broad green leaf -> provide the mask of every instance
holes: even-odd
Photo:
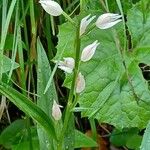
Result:
[[[148,150],[150,147],[150,121],[147,125],[143,138],[142,143],[140,149],[141,150]]]
[[[32,117],[38,124],[42,128],[43,128],[48,135],[50,139],[51,138],[56,139],[56,136],[54,127],[53,122],[44,112],[29,99],[22,94],[20,93],[16,90],[5,83],[1,82],[0,83],[0,93],[4,95],[5,96],[19,108],[23,111],[28,115]]]
[[[49,62],[43,47],[39,39],[38,38],[37,43],[38,59],[37,76],[37,93],[39,96],[39,98],[37,100],[37,104],[52,120],[52,109],[53,101],[56,100],[57,100],[57,95],[56,90],[54,84],[51,85],[46,93],[44,95],[44,91],[51,74],[51,70]],[[40,144],[40,149],[43,150],[47,149],[47,143],[48,139],[46,134],[39,126],[38,128],[38,133]],[[53,143],[52,145],[53,141],[52,139],[49,144],[50,147],[48,148],[52,150],[53,148],[52,149]]]
[[[7,73],[6,72],[10,71],[12,63],[10,58],[9,58],[5,56],[3,56],[3,64],[4,62],[3,69],[3,73]],[[14,69],[15,69],[19,67],[19,64],[15,63],[14,66],[13,70]]]
[[[109,10],[110,12],[114,12],[119,14],[120,12],[118,8],[118,6],[116,2],[116,0],[114,1],[108,0],[108,4]],[[121,0],[120,0],[123,8],[124,14],[125,12],[125,15],[129,8],[130,9],[132,6],[132,1],[130,0],[125,0],[127,1]]]
[[[145,127],[149,119],[150,111],[150,105],[149,107],[150,99],[150,92],[148,88],[148,83],[143,77],[142,73],[139,67],[139,63],[143,61],[141,58],[137,59],[140,56],[132,55],[128,51],[125,57],[125,62],[127,67],[126,72],[123,65],[123,61],[119,54],[114,41],[114,36],[112,30],[101,30],[96,28],[86,36],[83,37],[81,41],[81,51],[86,46],[92,43],[97,39],[100,43],[93,58],[89,61],[85,63],[81,63],[80,70],[85,77],[86,83],[86,87],[83,93],[80,95],[79,100],[80,107],[89,108],[83,112],[82,111],[82,116],[94,117],[95,118],[102,122],[111,124],[118,128],[122,128],[126,127],[128,128],[133,127],[137,127],[141,128]],[[66,42],[64,41],[68,41],[63,57],[74,57],[75,55],[74,41],[75,33],[71,24],[67,23],[61,25],[59,29],[59,33],[58,37],[59,39],[57,48],[58,50],[55,60],[56,58],[57,60]],[[122,39],[123,29],[120,23],[114,27],[118,34],[120,38],[122,45]],[[72,79],[72,75],[68,75],[66,79],[64,84],[66,87],[70,87],[70,83]],[[147,51],[143,51],[143,55],[146,55]],[[138,98],[139,103],[136,102]]]
[[[21,140],[22,137],[24,136],[23,133],[26,128],[25,124],[25,120],[19,119],[21,120],[17,120],[12,123],[6,128],[3,130],[0,136],[0,144],[4,146],[6,148],[12,148],[10,147],[14,144],[17,144],[18,141]]]
[[[146,46],[150,45],[149,43],[150,39],[150,10],[149,12],[150,8],[149,3],[147,5],[144,10],[142,6],[143,5],[141,0],[140,2],[136,4],[133,8],[128,11],[127,18],[127,23],[131,36],[133,47],[133,48],[137,47]],[[148,1],[150,2],[149,0]]]
[[[142,63],[149,65],[150,65],[150,46],[148,47],[140,47],[135,49],[132,54],[135,60]]]
[[[96,11],[97,9],[97,11],[101,11],[100,8],[100,1],[94,0],[90,1],[92,0],[88,0],[86,1],[88,2],[83,2],[83,6],[84,4],[85,3],[86,3],[87,10],[88,9]],[[85,8],[84,7],[84,9],[85,9]]]
[[[129,140],[130,142],[131,136],[132,138],[134,134],[134,136],[137,135],[138,135],[139,130],[136,128],[132,128],[128,129],[124,129],[121,131],[116,129],[115,128],[111,134],[110,138],[110,142],[115,146],[121,147],[119,146],[125,146],[126,145]]]
[[[126,145],[129,149],[140,150],[140,146],[142,141],[142,136],[138,135],[133,135],[133,137],[132,135],[128,141],[127,141]]]
[[[21,141],[20,139],[16,144],[12,145],[12,150],[21,150],[19,149],[24,150],[32,150],[30,149],[35,150],[40,150],[39,143],[39,139],[38,138],[36,126],[34,126],[30,128],[32,137],[32,145],[31,144],[30,146],[31,142],[28,136],[27,130],[26,130],[23,132],[24,136],[25,137],[21,137]],[[30,147],[32,146],[32,148]]]
[[[7,127],[3,130],[0,136],[0,144],[4,146],[5,148],[10,149],[18,150],[21,149],[30,150],[30,143],[28,138],[28,134],[26,125],[26,121],[22,119],[18,119],[20,120],[17,120],[12,123]],[[32,142],[32,146],[34,149],[32,150],[39,150],[39,143],[37,134],[36,129],[35,127],[31,127]]]
[[[90,147],[97,147],[98,146],[96,142],[92,139],[81,132],[77,130],[75,130],[75,148],[81,148],[85,147],[83,148]]]
[[[27,145],[29,145],[29,141],[24,141],[26,142],[22,142],[16,145],[14,145],[12,146],[12,150],[30,150],[29,146]],[[31,150],[42,150],[39,148],[39,144],[38,137],[36,137],[36,138],[32,140],[33,149]]]

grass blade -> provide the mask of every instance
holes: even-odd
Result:
[[[54,128],[53,121],[38,107],[29,99],[22,94],[17,91],[11,87],[6,84],[2,82],[0,82],[0,92],[5,96],[12,102],[20,109],[25,112],[25,113],[33,118],[38,124],[42,128],[45,130],[49,137],[50,138],[56,139],[55,129]]]
[[[53,81],[52,83],[46,94],[44,94],[44,90],[48,80],[51,74],[51,70],[49,62],[43,47],[39,39],[37,41],[38,60],[37,79],[38,77],[37,88],[37,94],[40,96],[37,101],[37,105],[41,107],[40,108],[49,116],[52,117],[51,115],[51,111],[54,98],[55,100],[57,99],[57,95]],[[40,144],[40,149],[43,150],[47,149],[47,145],[46,140],[47,142],[47,135],[40,129],[42,128],[38,128],[38,133]],[[53,140],[51,140],[49,144],[50,147],[48,148],[52,150]]]

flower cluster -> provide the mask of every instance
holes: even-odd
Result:
[[[109,13],[105,13],[105,14],[100,15],[94,24],[95,25],[100,29],[107,29],[112,27],[118,23],[122,21],[122,16],[118,14]],[[42,6],[44,10],[48,13],[53,16],[58,16],[64,13],[60,5],[56,2],[52,0],[40,0],[39,3],[41,3]],[[80,61],[85,62],[89,61],[93,56],[94,55],[96,50],[100,43],[97,40],[92,43],[88,45],[82,50],[81,55]],[[58,61],[58,68],[59,68],[65,72],[68,73],[72,73],[75,66],[75,62],[74,58],[70,57],[65,57],[67,58],[63,58],[63,61]],[[80,30],[79,32],[80,38],[84,33],[85,35],[88,25],[97,17],[95,16],[88,15],[81,20],[80,25]],[[78,95],[79,94],[84,90],[86,85],[84,76],[79,70],[77,77],[75,87],[75,91]],[[55,120],[60,120],[62,115],[61,112],[60,107],[62,107],[55,102],[57,101],[54,101],[52,109],[52,116],[53,116]]]
[[[96,24],[97,27],[101,29],[105,29],[110,28],[116,24],[121,21],[121,15],[109,13],[108,13],[101,15],[97,20],[95,24]],[[93,56],[94,55],[96,50],[100,43],[99,44],[98,40],[97,40],[92,43],[86,46],[82,51],[81,56],[81,60],[82,62],[86,62],[90,60]],[[69,57],[65,58],[64,57],[64,61],[60,61],[58,64],[58,68],[59,68],[67,73],[72,73],[72,70],[73,72],[75,62],[73,58]],[[89,15],[85,17],[81,20],[80,27],[80,36],[82,36],[85,32],[87,27],[92,21],[95,17],[96,16],[94,16],[90,18],[91,15]],[[76,83],[76,93],[81,93],[85,88],[85,80],[83,75],[79,71]]]
[[[98,17],[98,18],[95,24],[96,24],[97,27],[101,29],[107,29],[113,26],[121,21],[122,21],[122,16],[118,14],[109,13],[105,13]],[[60,5],[56,2],[52,0],[40,0],[39,2],[45,11],[49,14],[53,16],[58,16],[64,13],[63,12],[63,11]],[[89,15],[85,17],[81,20],[80,27],[80,36],[84,34],[88,25],[97,17],[95,16],[89,17],[92,15]]]

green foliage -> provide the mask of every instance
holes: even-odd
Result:
[[[25,120],[17,120],[14,122],[4,130],[2,132],[0,136],[0,144],[1,144],[7,148],[11,148],[12,145],[17,144],[17,143],[21,138],[23,132],[26,128],[25,127]]]
[[[86,87],[84,92],[80,96],[79,100],[80,106],[84,108],[88,108],[88,110],[83,112],[81,116],[93,116],[101,122],[103,122],[111,124],[118,128],[131,127],[137,127],[141,128],[145,127],[149,118],[150,113],[149,108],[150,94],[147,81],[144,79],[141,71],[139,67],[139,63],[144,63],[143,59],[145,55],[149,58],[149,53],[150,49],[145,50],[140,47],[132,52],[126,51],[125,62],[127,66],[127,70],[126,71],[123,65],[123,61],[119,54],[114,41],[114,33],[109,29],[104,31],[96,28],[86,36],[82,38],[81,46],[81,50],[86,46],[96,40],[100,41],[100,46],[98,47],[94,56],[90,61],[85,63],[81,63],[80,69],[85,77],[86,83]],[[60,31],[58,36],[59,40],[57,48],[59,49],[55,58],[56,60],[60,54],[62,49],[66,43],[64,41],[68,41],[63,57],[74,57],[74,40],[75,33],[70,23],[67,23],[60,26],[59,31]],[[128,19],[129,29],[131,29],[131,19],[133,23],[142,16],[134,16],[134,13],[129,13]],[[137,31],[137,26],[134,24],[132,24],[132,29],[136,32],[131,32],[131,38],[137,33],[135,39],[139,39],[139,33],[142,33]],[[115,28],[119,35],[123,35],[123,29],[121,23],[115,27]],[[71,77],[72,76],[68,76],[65,82],[65,86],[70,87]],[[138,9],[138,5],[136,5],[133,10],[135,9],[139,11]],[[122,36],[120,39],[122,45]],[[141,21],[138,22],[142,25]],[[149,38],[149,36],[146,37]]]
[[[3,73],[5,73],[9,71],[10,71],[11,67],[12,67],[12,63],[11,59],[5,56],[3,56],[3,62],[4,60],[3,64],[4,62],[3,67]],[[13,69],[15,69],[19,67],[19,64],[15,63],[14,64]]]
[[[148,150],[150,146],[150,121],[147,125],[144,135],[140,149],[141,150]]]
[[[110,138],[110,142],[114,145],[119,147],[122,146],[126,146],[131,149],[139,149],[140,143],[141,145],[142,136],[138,135],[139,130],[136,128],[131,128],[129,129],[123,129],[122,131],[115,129],[112,133]]]
[[[150,119],[150,94],[148,81],[143,76],[140,65],[150,65],[150,0],[106,0],[94,1],[88,0],[70,0],[62,2],[58,1],[62,6],[66,13],[71,13],[71,17],[75,16],[73,21],[78,22],[85,16],[89,14],[98,16],[109,10],[112,13],[120,13],[124,15],[126,25],[121,22],[111,29],[101,30],[91,25],[88,29],[92,31],[81,37],[81,50],[98,39],[100,43],[93,58],[87,62],[79,62],[80,66],[75,68],[75,70],[71,75],[67,75],[63,85],[70,89],[72,81],[74,86],[69,94],[63,89],[61,92],[59,80],[63,80],[58,75],[63,73],[58,71],[56,76],[57,82],[57,92],[55,88],[55,79],[53,79],[57,64],[51,72],[53,66],[49,62],[54,56],[56,52],[55,46],[57,45],[57,53],[54,60],[61,60],[65,57],[72,57],[77,59],[79,55],[76,55],[76,50],[79,51],[80,43],[79,37],[76,36],[76,27],[67,22],[59,26],[57,31],[57,24],[63,23],[64,18],[60,16],[55,18],[51,17],[40,10],[39,4],[34,5],[34,0],[25,1],[18,1],[14,0],[10,1],[0,0],[0,18],[3,22],[0,25],[1,32],[0,55],[0,93],[5,96],[20,109],[37,122],[34,127],[27,124],[23,119],[15,121],[9,126],[3,130],[0,136],[0,144],[8,149],[17,150],[30,150],[31,142],[33,146],[33,150],[44,150],[48,149],[53,150],[64,148],[70,150],[75,148],[92,147],[94,148],[98,146],[94,140],[96,137],[96,130],[95,121],[92,127],[94,136],[92,139],[75,129],[75,119],[72,110],[81,111],[81,116],[91,119],[96,119],[101,123],[107,123],[117,128],[111,133],[110,142],[116,146],[125,146],[131,149],[139,150],[142,138],[139,134],[139,129],[144,128]],[[72,102],[74,102],[73,92],[76,84],[76,73],[80,70],[84,76],[86,81],[86,87],[83,93],[79,95],[75,94],[75,99],[80,105],[76,108],[72,108]],[[62,108],[64,111],[62,119],[57,122],[52,118],[52,108],[53,100],[59,101],[66,98],[69,95],[69,99],[67,103],[67,108]],[[21,86],[21,93],[14,88],[5,83],[2,77],[3,73],[10,78],[13,77],[14,82]],[[141,150],[149,150],[149,125],[148,123],[143,140]],[[37,93],[38,97],[33,94],[29,93],[27,98],[26,91]],[[29,97],[33,95],[34,104]],[[42,40],[42,44],[37,36],[38,34]],[[12,72],[15,68],[21,67],[16,71]],[[56,38],[58,30],[58,44]],[[11,59],[3,55],[12,56]],[[20,63],[14,63],[15,60]],[[31,128],[31,134],[28,132]],[[8,76],[6,73],[10,71]],[[97,20],[95,19],[91,24]],[[62,102],[64,105],[66,102]]]
[[[11,87],[6,84],[2,82],[0,84],[0,92],[8,98],[10,98],[8,99],[14,103],[14,104],[28,115],[32,117],[40,126],[41,127],[46,131],[50,139],[50,137],[51,137],[55,139],[56,139],[56,135],[53,123],[53,121],[49,118],[48,117],[40,108],[29,99],[22,94],[17,91]]]
[[[81,132],[77,130],[75,130],[75,148],[90,147],[97,147],[97,143],[92,139]]]
[[[150,27],[150,12],[147,10],[150,10],[149,2],[146,6],[143,6],[142,1],[140,2],[133,7],[128,11],[127,18],[128,21],[127,22],[128,27],[131,35],[132,41],[132,46],[133,48],[138,47],[149,46],[150,35],[149,37],[150,30],[149,25]]]
[[[28,150],[30,149],[27,133],[28,135],[26,124],[26,120],[20,119],[21,120],[17,120],[10,124],[7,128],[3,130],[0,136],[0,144],[4,146],[5,148],[14,150],[25,149],[23,150]],[[38,145],[39,145],[36,131],[36,128],[31,128],[32,134],[31,132],[32,136],[32,142],[34,150],[39,150]]]
[[[136,135],[134,135],[130,137],[130,140],[128,140],[126,146],[130,149],[139,150],[140,148],[140,147],[142,140],[142,136]]]
[[[16,145],[14,145],[12,146],[12,150],[21,150],[19,149],[24,150],[30,150],[29,146],[28,146],[30,142],[29,141],[29,140],[24,141],[26,142],[22,142]],[[40,150],[39,148],[39,144],[38,141],[39,143],[38,138],[37,136],[36,138],[32,140],[33,149],[31,150]]]

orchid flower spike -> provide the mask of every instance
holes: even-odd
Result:
[[[38,2],[42,4],[41,5],[45,11],[49,14],[53,16],[58,16],[62,14],[63,12],[63,11],[60,5],[56,2],[52,0],[41,0]]]
[[[101,29],[106,29],[110,28],[123,20],[121,19],[122,17],[122,15],[110,13],[104,13],[106,14],[102,14],[101,17],[100,15],[96,22],[96,26]]]
[[[62,115],[60,108],[62,108],[62,106],[57,104],[55,100],[54,100],[52,108],[52,114],[53,118],[57,121],[61,119]]]
[[[75,62],[73,58],[71,57],[66,57],[68,58],[64,58],[63,57],[64,61],[59,61],[58,64],[58,68],[59,68],[67,73],[72,73],[72,72],[74,68]]]
[[[92,15],[89,15],[85,17],[81,20],[80,27],[80,36],[84,34],[88,25],[89,25],[96,16],[90,17]]]
[[[85,88],[85,81],[84,76],[80,73],[82,72],[79,72],[76,83],[76,93],[81,93]]]
[[[95,52],[97,47],[100,43],[99,43],[97,39],[96,41],[89,45],[84,48],[81,55],[81,61],[85,62],[90,60],[93,56]]]

